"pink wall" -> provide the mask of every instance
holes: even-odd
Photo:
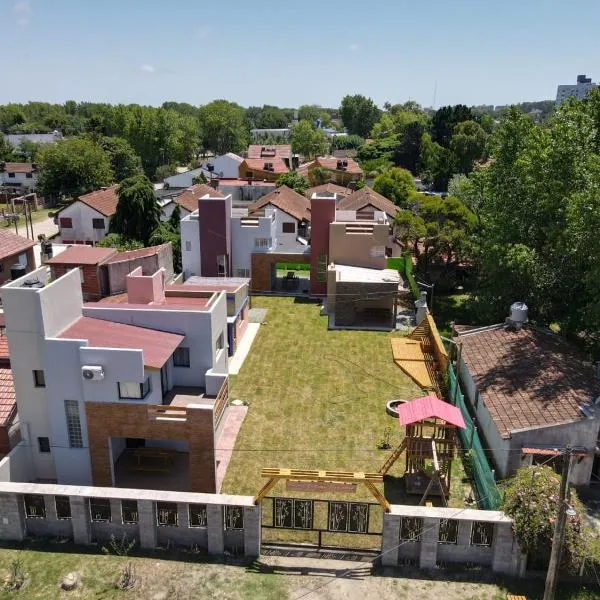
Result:
[[[134,304],[143,304],[154,303],[161,304],[165,302],[164,283],[164,277],[163,270],[160,269],[150,276],[142,276],[142,266],[135,268],[126,278],[128,299],[128,302]]]
[[[326,274],[323,282],[318,281],[318,267],[319,257],[323,255],[328,256],[329,250],[329,224],[335,220],[335,213],[336,203],[335,198],[329,198],[317,197],[311,199],[311,260],[310,283],[310,293],[313,295],[319,295],[324,296],[327,292],[327,286]]]

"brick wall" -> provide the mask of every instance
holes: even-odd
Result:
[[[80,268],[83,274],[82,291],[84,301],[93,301],[98,300],[103,297],[99,273],[99,269],[98,265],[81,265],[81,266],[70,264],[60,265],[62,264],[51,264],[51,275],[54,280],[75,268]]]
[[[372,309],[384,309],[390,311],[390,326],[394,304],[394,295],[397,291],[397,283],[376,283],[342,282],[337,281],[335,287],[335,325],[360,325],[362,311]]]
[[[11,272],[10,270],[13,265],[19,262],[18,258],[21,253],[10,256],[0,261],[1,268],[0,271],[0,285],[11,279]],[[34,248],[31,248],[25,252],[27,259],[27,263],[26,272],[30,272],[35,269],[35,263]]]
[[[85,403],[93,483],[98,486],[113,486],[109,450],[109,437],[172,440],[187,440],[189,447],[190,489],[195,492],[215,493],[216,489],[216,477],[214,424],[212,407],[202,408],[187,408],[185,421],[170,419],[156,420],[148,416],[148,405],[125,403]]]

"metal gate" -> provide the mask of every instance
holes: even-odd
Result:
[[[269,545],[299,546],[316,549],[334,549],[346,551],[380,550],[383,521],[383,509],[379,503],[358,500],[353,501],[271,496],[265,496],[262,500],[262,543]]]

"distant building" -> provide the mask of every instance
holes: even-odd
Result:
[[[277,129],[250,129],[251,138],[256,141],[260,140],[267,137],[275,137],[283,139],[281,140],[286,140],[291,138],[291,132],[290,128],[281,128]]]
[[[559,85],[557,89],[556,104],[558,107],[568,98],[572,97],[578,100],[584,99],[591,90],[598,86],[598,84],[591,81],[591,78],[586,77],[586,75],[577,75],[577,83],[574,85]]]
[[[35,269],[34,247],[35,243],[34,241],[18,235],[5,228],[0,228],[0,284],[1,284],[11,279],[11,269],[14,265],[18,264],[25,269],[22,274],[27,273]]]
[[[37,171],[35,163],[0,162],[0,188],[4,188],[1,191],[10,195],[20,195],[29,193],[35,189],[37,178]]]
[[[201,164],[201,166],[215,177],[222,178],[237,178],[239,173],[239,166],[243,159],[236,154],[230,152],[222,155],[213,157]]]
[[[5,136],[6,140],[15,148],[19,148],[22,142],[29,142],[37,144],[44,144],[55,143],[63,138],[61,131],[56,130],[51,133],[42,133],[20,134],[10,134]]]

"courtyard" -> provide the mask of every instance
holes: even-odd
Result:
[[[402,441],[404,432],[395,419],[386,414],[385,403],[392,399],[413,399],[424,394],[392,361],[389,338],[386,332],[327,330],[326,317],[320,315],[319,305],[302,298],[252,297],[252,307],[266,309],[267,313],[250,353],[238,375],[232,381],[230,398],[243,400],[249,404],[248,414],[237,438],[232,457],[222,488],[223,493],[255,495],[265,482],[260,475],[263,467],[378,472],[392,449],[378,449],[384,440],[394,448]],[[421,497],[405,495],[402,478],[405,456],[401,456],[385,478],[385,494],[392,503],[417,504]],[[453,462],[450,506],[461,507],[470,491],[460,459]],[[319,498],[375,500],[368,491],[359,487],[353,496],[319,492]],[[272,491],[272,495],[285,495],[284,484],[280,483]],[[430,498],[434,504],[439,504],[438,498]]]

